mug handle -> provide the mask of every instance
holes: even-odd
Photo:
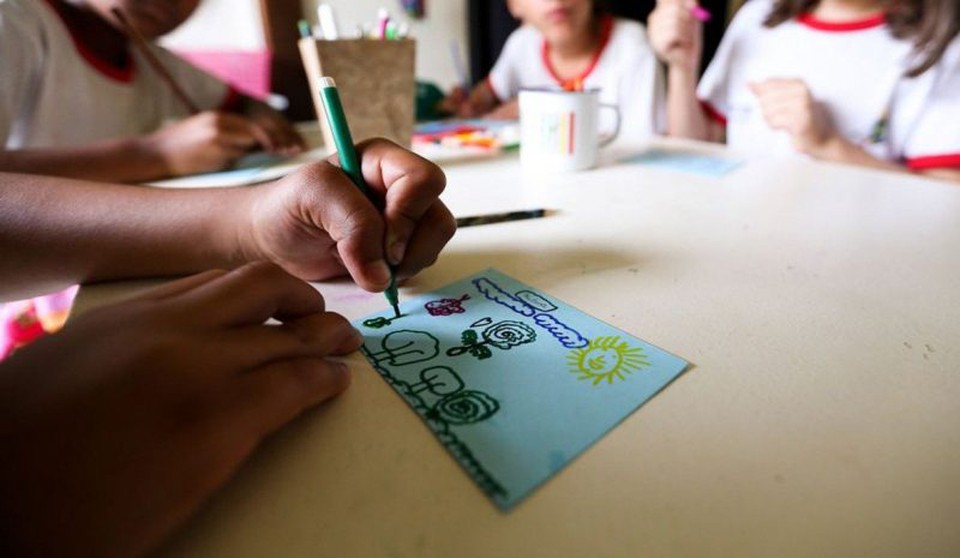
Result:
[[[612,133],[600,138],[599,143],[599,147],[605,147],[614,141],[619,136],[621,125],[621,114],[618,106],[615,104],[600,103],[600,109],[608,109],[613,110],[616,116],[614,129]]]

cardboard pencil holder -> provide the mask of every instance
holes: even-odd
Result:
[[[319,93],[319,79],[325,76],[335,79],[353,139],[357,142],[373,137],[385,137],[405,147],[410,147],[414,127],[415,95],[415,40],[388,40],[353,39],[331,41],[305,38],[299,40],[300,53],[311,89],[313,102],[326,146],[334,146],[333,138]]]

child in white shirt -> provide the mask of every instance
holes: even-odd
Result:
[[[502,118],[518,118],[516,96],[524,88],[551,88],[571,90],[599,89],[601,103],[616,106],[621,113],[621,140],[643,140],[656,132],[663,91],[657,60],[647,41],[645,29],[641,23],[610,17],[595,0],[511,0],[507,3],[513,14],[525,23],[509,37],[498,60],[486,80],[477,86],[460,106],[459,116],[485,115]],[[601,127],[609,129],[610,125],[601,123]]]
[[[683,0],[661,0],[650,19],[652,44],[669,67],[668,124],[670,135],[713,140],[723,139],[734,149],[767,155],[802,153],[814,158],[888,169],[912,170],[960,180],[960,126],[946,124],[960,122],[960,39],[960,10],[955,0],[924,2],[920,0],[750,0],[736,15],[698,87],[694,69],[699,63],[699,25],[690,14],[691,3]],[[930,26],[929,21],[946,21],[948,25]]]
[[[201,112],[194,116],[138,48],[131,41],[111,9],[120,8],[128,22],[149,40],[173,30],[193,12],[200,0],[161,0],[147,3],[133,0],[0,0],[0,137],[0,170],[135,183],[167,176],[219,170],[249,151],[259,148],[280,152],[300,150],[304,143],[288,122],[263,103],[244,97],[219,80],[203,72],[160,47],[150,43],[149,48]]]

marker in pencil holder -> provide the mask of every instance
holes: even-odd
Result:
[[[324,76],[333,78],[336,82],[353,138],[357,142],[374,137],[385,137],[405,147],[410,147],[414,127],[415,95],[415,41],[411,39],[393,40],[348,39],[342,40],[326,40],[304,38],[299,40],[300,53],[311,89],[314,106],[326,145],[334,146],[333,138],[319,93],[319,79]]]

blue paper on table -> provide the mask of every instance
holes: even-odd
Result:
[[[622,161],[629,163],[637,163],[649,166],[671,169],[711,177],[721,177],[741,165],[743,161],[720,156],[698,153],[657,149],[651,149],[638,155],[630,156]]]
[[[380,375],[409,403],[479,486],[503,510],[509,509],[566,465],[673,380],[687,367],[687,362],[592,317],[491,268],[419,298],[402,302],[402,317],[394,319],[392,311],[355,322],[366,337],[362,351]]]

